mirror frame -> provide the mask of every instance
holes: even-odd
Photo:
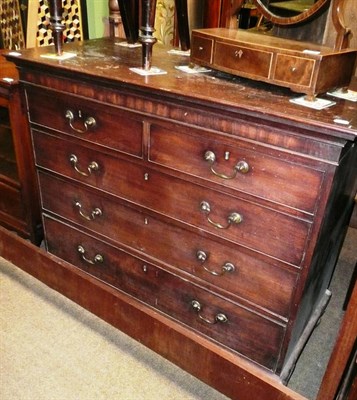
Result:
[[[253,1],[257,8],[266,19],[278,25],[291,25],[299,23],[304,21],[310,18],[322,8],[327,5],[333,0],[319,0],[312,5],[309,9],[295,16],[291,17],[282,17],[275,14],[268,10],[267,6],[262,3],[262,0],[253,0]]]

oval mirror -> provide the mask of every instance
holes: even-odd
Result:
[[[257,8],[264,17],[275,24],[282,25],[290,25],[298,23],[308,19],[330,3],[330,0],[253,0]]]

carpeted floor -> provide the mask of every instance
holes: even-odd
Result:
[[[0,258],[0,400],[7,400],[213,400],[222,400],[227,398],[162,358],[56,292],[41,283],[11,264]],[[316,395],[321,378],[334,340],[342,314],[341,309],[345,290],[356,258],[357,230],[353,229],[349,231],[338,265],[339,276],[332,290],[334,294],[326,313],[300,359],[291,381],[290,386],[311,399]],[[333,321],[326,323],[327,327],[322,324],[330,317]]]

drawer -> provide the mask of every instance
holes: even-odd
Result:
[[[254,50],[243,46],[230,44],[216,40],[213,61],[213,65],[230,70],[242,72],[250,75],[254,75],[260,77],[268,78],[270,72],[272,57],[272,53],[260,50]]]
[[[27,88],[27,93],[29,109],[29,114],[31,122],[70,135],[74,136],[84,141],[93,143],[125,153],[140,157],[142,157],[142,148],[143,144],[142,139],[142,120],[133,114],[101,103],[94,102],[66,94],[65,95],[57,92]]]
[[[275,368],[284,332],[284,326],[273,322],[234,303],[218,297],[169,273],[133,257],[96,239],[44,215],[44,224],[48,251],[80,268],[103,281],[151,305],[175,319],[188,325],[201,333],[271,369]],[[215,323],[217,314],[223,321]],[[198,311],[198,301],[203,309]],[[199,317],[206,318],[207,322]]]
[[[276,66],[274,74],[274,80],[291,83],[295,84],[309,87],[311,84],[311,82],[315,61],[310,59],[304,59],[296,57],[278,54]]]
[[[34,138],[36,153],[36,160],[39,165],[78,179],[90,185],[165,215],[234,242],[295,265],[300,265],[303,254],[310,225],[305,221],[257,204],[231,196],[160,173],[138,165],[78,146],[73,145],[57,138],[34,132]],[[94,162],[99,168],[85,178],[73,168],[78,164],[87,166]],[[72,150],[78,160],[76,165],[71,164],[69,160]],[[291,246],[286,247],[286,237],[290,240]]]
[[[84,271],[110,285],[125,292],[150,305],[154,305],[156,297],[160,287],[157,278],[157,268],[142,260],[134,257],[118,249],[108,245],[92,236],[83,233],[76,229],[49,217],[44,214],[44,226],[47,248],[49,252],[70,263],[78,267]]]
[[[91,231],[119,244],[128,246],[185,273],[206,284],[225,292],[227,296],[239,297],[286,318],[288,314],[297,278],[296,272],[278,265],[272,259],[269,264],[265,258],[238,246],[221,243],[176,225],[171,225],[159,218],[155,218],[124,205],[111,196],[105,196],[101,193],[68,181],[56,178],[46,173],[39,172],[39,177],[43,207],[46,212],[50,212],[74,222]],[[61,190],[61,198],[55,195]]]
[[[238,140],[236,146],[226,144],[223,140],[217,141],[207,138],[204,132],[200,132],[202,136],[187,135],[176,126],[171,129],[155,124],[151,126],[149,161],[200,178],[208,182],[213,182],[223,187],[240,191],[274,202],[278,203],[310,213],[314,213],[316,204],[323,178],[323,172],[264,154],[255,147],[250,148],[247,144],[243,147]],[[245,162],[248,166],[248,171],[239,169]],[[208,156],[212,156],[216,160],[212,163],[212,157],[207,160],[205,156],[208,151]]]
[[[161,288],[156,307],[167,314],[201,333],[273,371],[276,368],[285,331],[285,326],[279,324],[235,303],[228,301],[172,275],[166,274],[160,281]]]
[[[213,40],[204,38],[194,35],[192,36],[191,53],[191,58],[195,59],[195,60],[204,62],[205,63],[211,63],[212,61]]]

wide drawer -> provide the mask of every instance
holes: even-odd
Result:
[[[77,266],[104,281],[148,303],[175,319],[183,323],[214,340],[272,370],[276,367],[282,341],[285,330],[285,326],[274,322],[235,303],[222,298],[167,272],[128,255],[117,249],[54,220],[44,215],[44,224],[48,251]]]
[[[27,92],[29,111],[29,115],[31,122],[42,126],[74,136],[88,142],[95,143],[99,145],[125,153],[140,157],[142,156],[143,146],[142,136],[143,126],[141,119],[132,113],[111,107],[106,104],[99,103],[69,95],[51,91],[34,89],[28,87]]]
[[[290,216],[272,209],[209,189],[203,186],[194,184],[114,157],[79,146],[75,146],[71,143],[39,132],[34,132],[34,140],[36,152],[36,162],[41,166],[82,181],[89,185],[96,187],[120,197],[211,233],[276,258],[295,265],[300,265],[303,256],[310,224],[304,220]],[[83,171],[88,171],[87,165],[94,164],[99,167],[88,175],[83,177]],[[291,244],[288,249],[285,242],[288,237]],[[70,163],[71,157],[75,157],[77,161]],[[74,168],[80,168],[81,174]]]
[[[237,246],[224,244],[176,225],[170,224],[158,217],[152,217],[145,213],[138,211],[119,202],[115,198],[68,181],[56,178],[46,173],[39,172],[39,177],[43,207],[45,211],[54,213],[111,240],[121,245],[129,246],[138,252],[147,254],[151,258],[181,271],[210,286],[223,290],[227,296],[242,298],[287,319],[294,288],[297,278],[297,274],[289,268],[284,268],[275,264],[266,262],[265,258]],[[60,191],[62,196],[56,196]]]
[[[314,213],[323,177],[323,172],[292,162],[270,156],[261,152],[253,144],[250,149],[246,143],[243,147],[237,139],[236,146],[226,143],[222,137],[219,142],[209,138],[203,132],[199,132],[200,136],[186,134],[176,126],[171,129],[154,123],[151,127],[149,154],[149,160],[154,163],[187,173],[193,176],[233,189],[248,193],[258,197],[311,213]],[[238,166],[248,164],[248,170],[240,170]]]

